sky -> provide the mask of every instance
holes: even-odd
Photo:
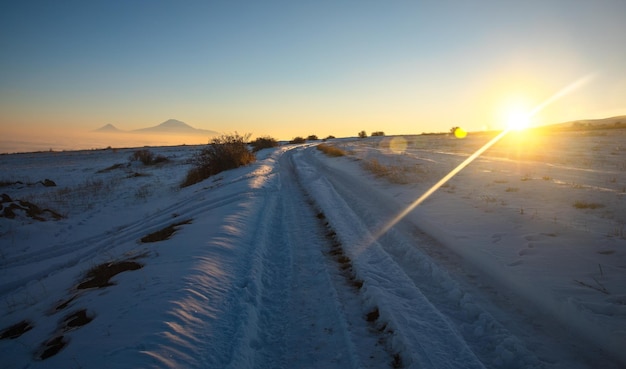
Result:
[[[89,132],[108,123],[125,130],[149,127],[174,118],[197,128],[289,139],[298,136],[354,136],[361,131],[382,131],[389,135],[447,131],[454,125],[470,130],[501,128],[511,110],[531,110],[568,85],[583,79],[587,82],[544,108],[532,118],[535,125],[626,114],[626,0],[430,1],[98,1],[2,1],[0,5],[0,136],[27,139]]]

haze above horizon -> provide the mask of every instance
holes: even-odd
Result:
[[[17,141],[45,139],[47,144],[70,132],[89,132],[108,124],[131,130],[154,126],[172,117],[199,129],[269,135],[278,139],[315,135],[354,136],[361,130],[400,134],[446,131],[454,125],[468,130],[499,129],[511,111],[530,110],[567,84],[593,73],[593,81],[532,117],[535,125],[626,114],[626,52],[626,2],[618,0],[568,0],[512,2],[490,1],[465,2],[444,0],[436,2],[325,1],[306,3],[281,1],[189,2],[112,1],[16,2],[3,4],[0,19],[0,135]]]

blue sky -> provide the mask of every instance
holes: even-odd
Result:
[[[90,131],[110,122],[122,129],[143,128],[174,117],[198,128],[272,136],[281,139],[310,135],[352,136],[361,130],[398,134],[443,131],[456,124],[470,129],[497,128],[510,105],[530,109],[570,83],[592,74],[591,81],[536,115],[536,124],[626,114],[626,2],[622,0],[468,1],[436,1],[87,1],[36,1],[2,2],[0,9],[0,128],[6,132],[18,127],[36,134],[49,129]]]

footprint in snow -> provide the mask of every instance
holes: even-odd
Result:
[[[496,243],[500,242],[502,238],[505,234],[501,233],[496,233],[491,236],[492,240],[492,243]]]
[[[537,250],[533,248],[527,248],[519,251],[518,254],[520,256],[533,255],[538,254],[538,250]]]

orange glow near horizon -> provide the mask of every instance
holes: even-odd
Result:
[[[166,146],[207,144],[211,137],[200,135],[179,135],[157,134],[122,133],[84,132],[76,130],[66,129],[62,130],[43,127],[37,129],[35,135],[32,129],[25,129],[18,127],[4,129],[0,138],[0,153],[36,152],[41,151],[67,151],[112,148],[130,148],[148,146]]]

